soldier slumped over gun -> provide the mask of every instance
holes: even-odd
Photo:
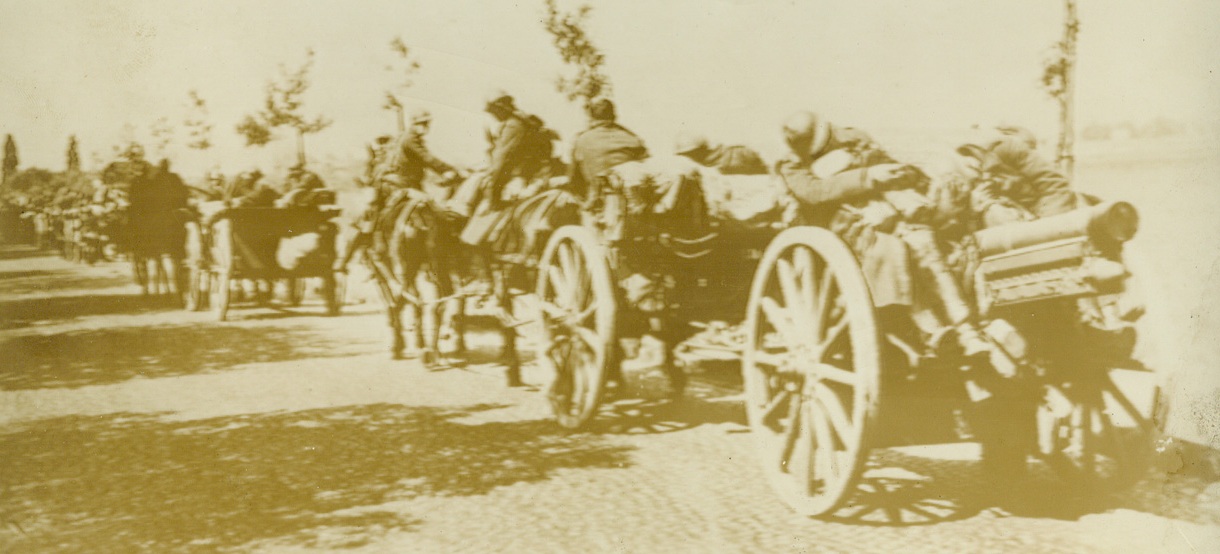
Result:
[[[744,145],[711,144],[704,136],[689,134],[682,134],[675,140],[675,154],[684,156],[706,167],[717,169],[723,175],[764,175],[768,173],[767,165],[756,151]]]
[[[1032,133],[1020,127],[1005,126],[984,134],[958,148],[958,153],[975,161],[979,184],[971,192],[972,211],[979,215],[980,223],[985,227],[1035,219],[1064,213],[1077,207],[1076,196],[1072,191],[1068,179],[1051,162],[1038,154]]]
[[[918,189],[926,178],[916,168],[895,162],[862,131],[832,125],[808,111],[793,113],[783,124],[784,138],[792,152],[776,164],[776,170],[791,193],[799,202],[799,223],[822,226],[838,234],[858,256],[880,316],[885,320],[911,321],[924,333],[933,348],[944,347],[944,337],[954,333],[966,358],[980,358],[991,353],[991,344],[983,338],[974,320],[974,312],[945,263],[931,228],[919,222],[932,208]],[[925,310],[916,304],[916,288],[924,285],[941,304]]]

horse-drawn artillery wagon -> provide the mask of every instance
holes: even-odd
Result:
[[[584,222],[554,231],[538,264],[536,289],[542,326],[538,360],[556,373],[549,391],[558,423],[567,427],[580,427],[597,413],[608,380],[624,357],[621,338],[643,332],[663,335],[669,348],[690,334],[686,327],[697,320],[741,323],[739,347],[748,418],[764,473],[784,502],[805,515],[828,515],[848,504],[862,476],[877,464],[869,452],[894,446],[977,440],[988,472],[1024,471],[1029,455],[1041,459],[1073,483],[1108,486],[1133,477],[1157,427],[1155,382],[1139,399],[1116,374],[1133,373],[1147,385],[1156,373],[1131,357],[1134,334],[1103,323],[1139,315],[1128,304],[1133,284],[1121,251],[1137,226],[1134,208],[1124,203],[1086,207],[1060,216],[979,231],[965,240],[974,256],[961,278],[972,283],[987,340],[994,346],[986,372],[968,368],[960,352],[931,350],[904,328],[880,317],[857,257],[837,235],[821,227],[781,225],[777,220],[753,225],[712,216],[697,179],[680,178],[662,187],[645,179],[633,183],[612,177],[604,181],[586,206]]]
[[[188,310],[202,310],[209,302],[218,319],[224,322],[233,299],[232,292],[244,280],[257,281],[269,284],[277,280],[285,280],[290,303],[298,303],[303,295],[305,279],[316,278],[321,280],[320,290],[327,315],[336,315],[340,309],[342,280],[335,270],[337,226],[331,221],[339,215],[339,210],[310,207],[241,207],[222,209],[201,220],[188,223],[188,251],[189,285],[187,298]],[[291,253],[286,254],[284,248],[289,241],[298,243],[290,247]]]

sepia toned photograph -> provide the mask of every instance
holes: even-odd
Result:
[[[1220,28],[1220,3],[1209,0],[650,0],[250,0],[0,0],[0,552],[27,553],[1197,553],[1220,551]]]

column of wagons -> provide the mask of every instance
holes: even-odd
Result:
[[[741,323],[746,339],[740,355],[749,428],[757,441],[758,462],[776,493],[795,511],[809,516],[830,516],[850,501],[866,469],[879,463],[873,451],[888,447],[972,440],[981,441],[985,469],[1024,468],[1030,455],[1041,459],[1067,481],[1089,488],[1118,486],[1137,477],[1161,418],[1155,371],[1132,356],[1117,361],[1079,347],[1085,329],[1077,312],[1082,301],[1107,309],[1137,288],[1136,275],[1097,275],[1098,261],[1124,263],[1122,244],[1136,233],[1136,211],[1126,202],[1092,205],[1060,216],[982,231],[973,236],[983,255],[972,271],[974,291],[986,321],[1000,320],[1020,331],[1029,344],[1000,344],[1030,362],[1020,377],[997,385],[996,393],[1012,410],[963,434],[960,416],[971,411],[963,372],[952,361],[929,356],[897,330],[881,326],[857,257],[834,233],[818,227],[740,226],[717,220],[678,229],[672,216],[630,210],[630,192],[603,181],[581,224],[560,227],[550,237],[538,265],[536,287],[541,323],[537,360],[555,373],[560,390],[552,392],[555,417],[561,426],[578,429],[597,414],[608,378],[619,361],[615,342],[632,310],[619,284],[628,272],[652,272],[669,283],[670,304],[680,325],[700,317]],[[1122,384],[1135,381],[1144,386],[1142,396]]]

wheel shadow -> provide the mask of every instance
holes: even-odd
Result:
[[[629,434],[661,434],[682,431],[709,424],[735,424],[745,428],[746,418],[744,407],[739,401],[711,401],[695,398],[686,397],[676,400],[663,400],[631,398],[604,404],[598,416],[589,422],[585,431],[596,434],[618,435]]]
[[[84,330],[46,335],[22,335],[0,342],[0,351],[6,352],[6,361],[0,367],[0,388],[11,390],[53,388],[72,388],[116,383],[139,377],[153,378],[178,376],[227,370],[245,364],[343,356],[351,353],[351,342],[327,336],[306,327],[237,327],[202,323],[198,324]]]
[[[63,417],[36,421],[0,435],[0,454],[7,464],[0,476],[0,514],[15,532],[0,531],[0,551],[220,551],[301,546],[325,550],[359,547],[390,533],[411,532],[423,519],[408,510],[413,498],[481,495],[503,486],[547,480],[556,470],[578,468],[612,469],[631,466],[630,447],[611,445],[592,436],[568,436],[546,421],[460,423],[462,417],[501,406],[479,405],[448,409],[379,404],[295,412],[237,416],[182,422],[147,415],[115,414],[103,417]]]
[[[907,455],[891,449],[874,453],[853,497],[842,507],[822,519],[843,524],[882,527],[906,527],[938,524],[970,518],[985,511],[999,517],[1017,517],[1074,521],[1086,516],[1119,509],[1127,509],[1207,525],[1220,525],[1220,507],[1207,508],[1197,499],[1208,483],[1198,477],[1148,478],[1123,491],[1098,491],[1069,485],[1057,478],[1040,462],[1030,461],[1028,475],[1012,478],[987,476],[977,460],[946,460]]]

